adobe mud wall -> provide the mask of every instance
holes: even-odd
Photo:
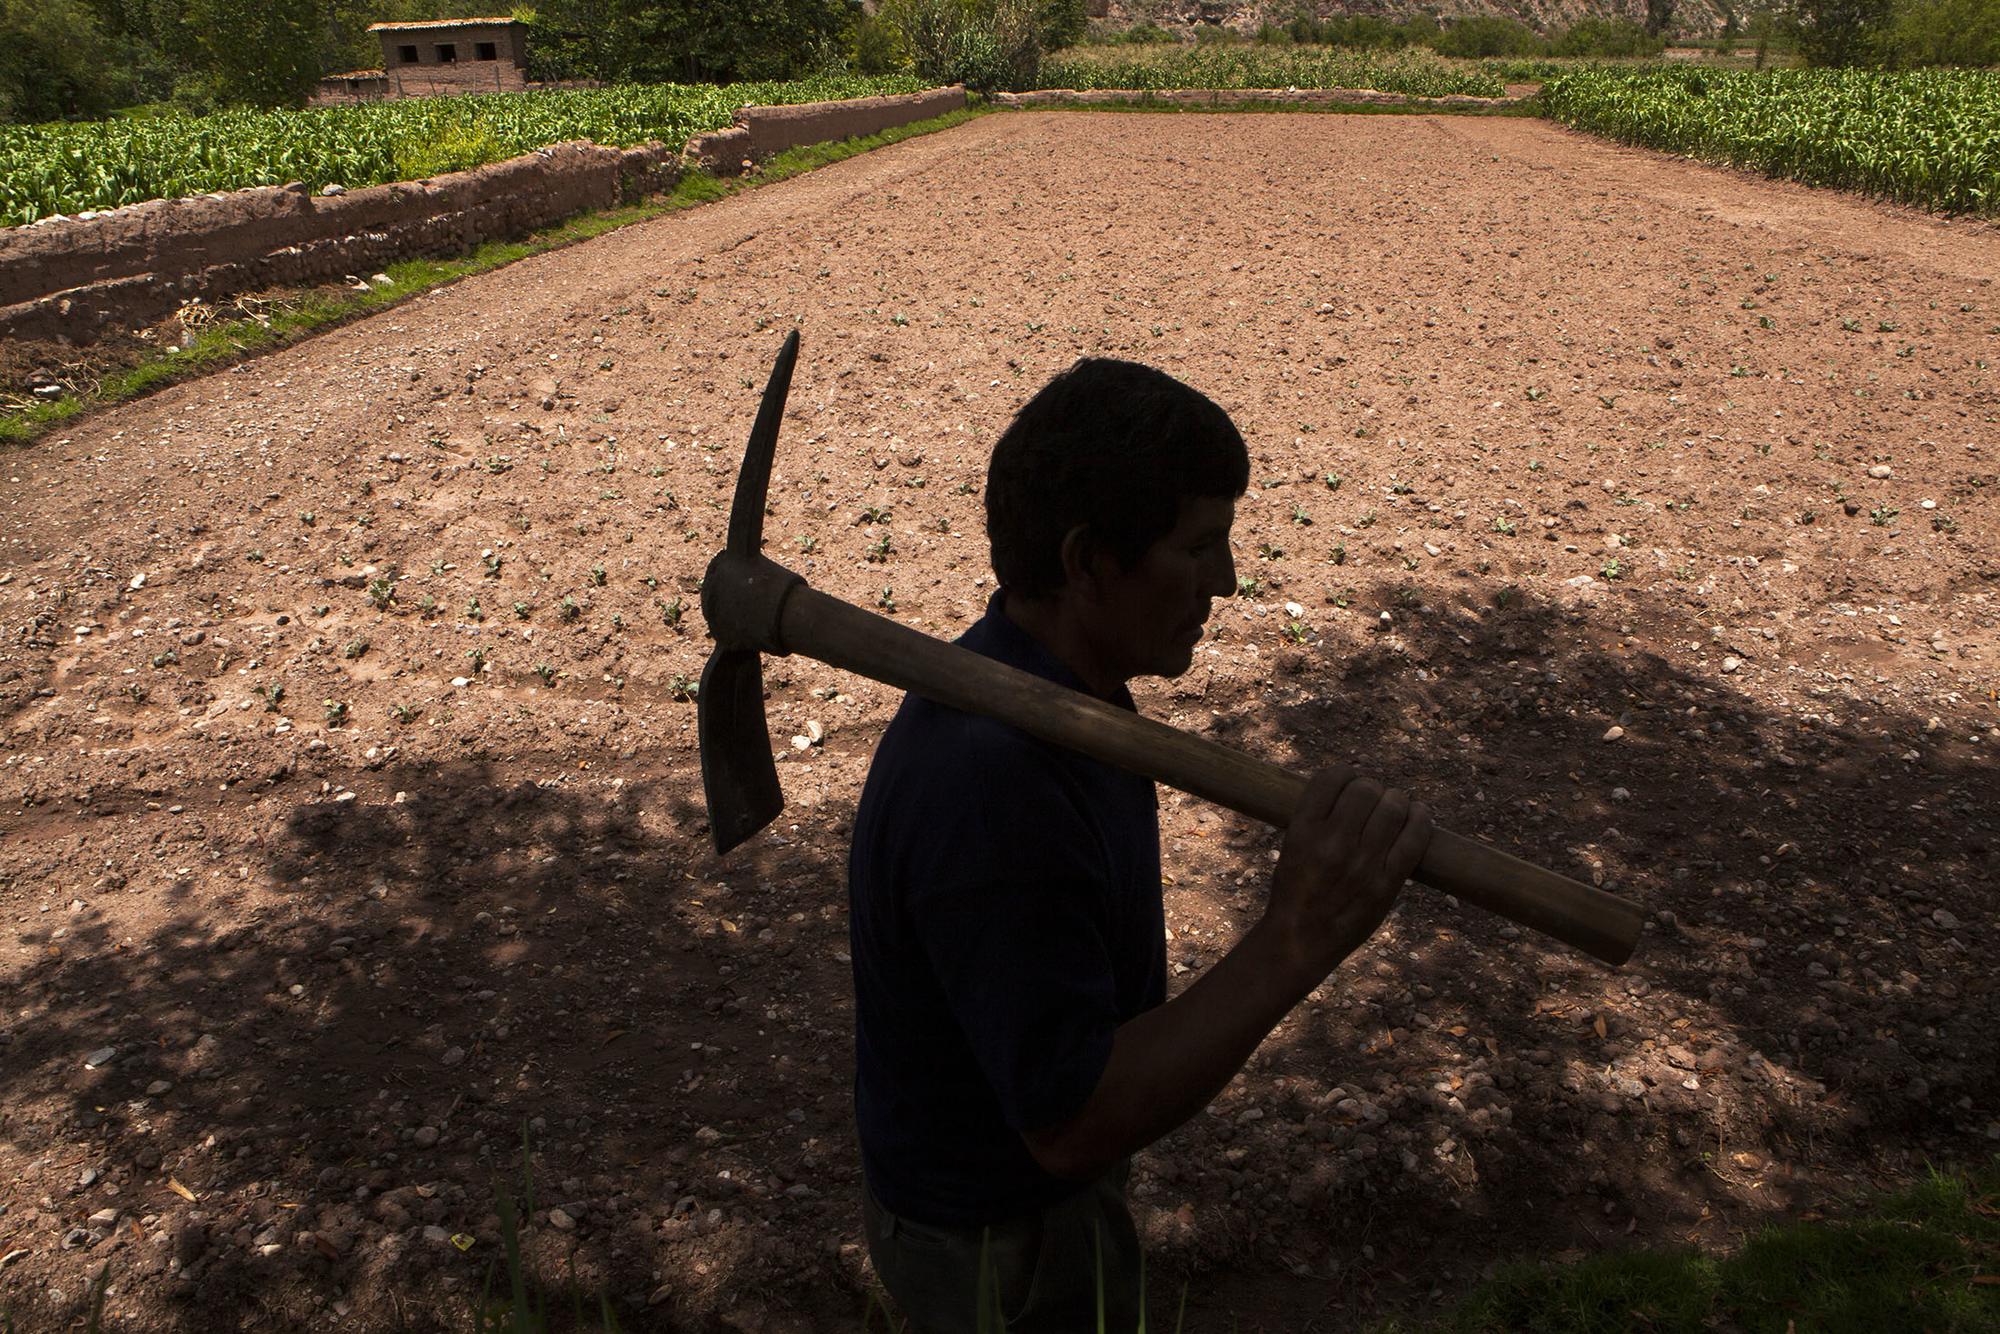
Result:
[[[753,161],[796,147],[863,136],[942,115],[968,105],[964,88],[957,85],[918,93],[786,106],[744,107],[738,112],[734,128],[700,135],[689,141],[685,158],[717,174],[738,174],[744,161]]]
[[[1012,108],[1137,104],[1150,103],[1210,107],[1257,103],[1309,106],[1318,105],[1379,105],[1502,106],[1522,99],[1511,97],[1495,99],[1459,94],[1430,97],[1356,89],[1265,89],[1085,90],[1051,89],[1022,93],[996,93],[991,96],[996,105]]]
[[[184,199],[151,201],[86,218],[68,218],[0,231],[0,337],[90,342],[108,328],[140,326],[162,318],[193,298],[215,301],[247,291],[369,274],[397,259],[464,252],[486,242],[515,238],[568,217],[671,188],[687,162],[701,162],[695,141],[682,153],[659,143],[623,150],[582,142],[560,144],[467,172],[316,196],[303,186],[263,187]],[[917,94],[780,108],[744,108],[734,130],[719,132],[731,154],[715,165],[733,173],[743,160],[801,144],[873,133],[965,106],[963,88]]]

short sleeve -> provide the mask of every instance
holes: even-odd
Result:
[[[907,861],[905,911],[1009,1128],[1019,1132],[1055,1127],[1078,1114],[1104,1072],[1118,1020],[1115,976],[1103,904],[1110,875],[1102,842],[1059,773],[1050,768],[1039,774],[1006,773],[1006,791],[979,791],[979,775],[960,770],[949,783],[958,801],[926,800],[927,814],[944,826],[926,831],[921,853]]]

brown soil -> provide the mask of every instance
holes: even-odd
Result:
[[[1212,1110],[1140,1157],[1135,1192],[1161,1290],[1190,1283],[1189,1329],[1332,1329],[1460,1293],[1496,1261],[1647,1243],[1729,1244],[1747,1228],[1994,1149],[2000,1130],[1993,754],[1999,744],[1994,356],[2000,233],[1617,148],[1518,119],[1034,114],[1001,115],[519,264],[85,423],[0,461],[0,706],[6,717],[0,877],[8,1015],[0,1035],[0,1301],[23,1328],[52,1328],[108,1262],[110,1329],[462,1328],[498,1241],[493,1182],[530,1138],[538,1193],[531,1254],[617,1306],[627,1328],[853,1328],[862,1309],[843,889],[847,821],[893,692],[800,659],[766,664],[786,815],[728,860],[707,852],[689,683],[707,654],[696,602],[770,355],[795,321],[806,340],[772,487],[769,548],[823,589],[949,637],[988,595],[979,497],[988,445],[1027,393],[1082,352],[1146,359],[1217,395],[1253,441],[1236,549],[1255,591],[1223,609],[1192,673],[1140,692],[1147,712],[1302,767],[1346,756],[1431,798],[1445,825],[1635,897],[1655,915],[1636,962],[1616,974],[1418,888],[1380,938],[1280,1028]],[[1174,972],[1191,977],[1257,912],[1276,837],[1170,793],[1162,808]]]

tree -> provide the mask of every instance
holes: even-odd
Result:
[[[1894,13],[1878,37],[1877,52],[1884,63],[1899,67],[1948,66],[1986,67],[2000,64],[2000,0],[1898,0]]]
[[[531,44],[547,43],[567,76],[641,82],[758,80],[787,78],[813,72],[838,58],[839,40],[859,11],[853,0],[548,0],[537,10]]]
[[[1088,15],[1085,0],[1036,0],[1035,15],[1040,46],[1043,52],[1055,51],[1075,44],[1083,38],[1088,28]]]
[[[1647,15],[1644,26],[1647,33],[1656,37],[1664,34],[1671,22],[1675,7],[1675,0],[1646,0]]]
[[[1039,71],[1042,52],[1040,15],[1033,0],[884,0],[878,16],[898,27],[909,50],[918,75],[940,84],[961,83],[980,91],[1031,88]]]
[[[182,23],[197,60],[189,91],[197,97],[262,106],[302,105],[323,72],[321,64],[325,38],[325,20],[319,0],[186,0]]]
[[[1891,0],[1797,0],[1791,16],[1801,54],[1809,65],[1840,67],[1872,63],[1874,41],[1879,30],[1884,27],[1890,15]]]
[[[98,115],[109,109],[112,84],[100,54],[104,36],[94,14],[75,0],[0,0],[0,120],[29,122]]]

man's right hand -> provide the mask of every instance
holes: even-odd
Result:
[[[1288,954],[1314,986],[1376,930],[1429,845],[1432,829],[1428,808],[1404,792],[1358,776],[1351,766],[1339,765],[1320,772],[1309,781],[1285,835],[1264,920],[1289,944]]]
[[[1265,916],[1216,963],[1173,999],[1118,1026],[1107,1067],[1084,1107],[1066,1123],[1022,1133],[1025,1145],[1042,1168],[1056,1176],[1085,1181],[1182,1124],[1211,1101],[1276,1024],[1377,928],[1431,840],[1428,809],[1341,767],[1316,775],[1308,784],[1285,838]]]

